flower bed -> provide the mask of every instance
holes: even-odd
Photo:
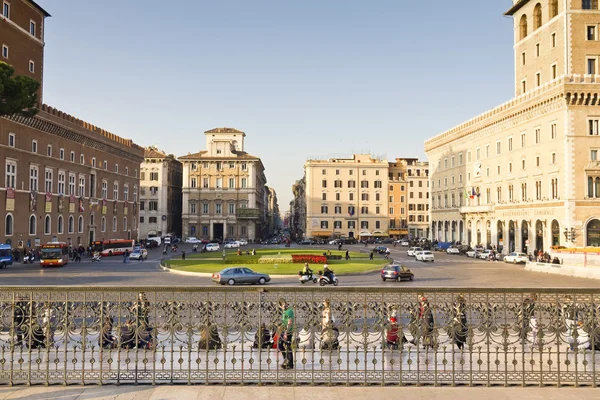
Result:
[[[292,254],[293,263],[306,263],[319,264],[323,264],[327,263],[327,256],[308,254]]]
[[[281,264],[294,263],[293,258],[291,255],[271,255],[267,256],[262,256],[258,261],[259,264]]]

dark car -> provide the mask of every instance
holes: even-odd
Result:
[[[343,239],[343,243],[346,244],[351,245],[356,244],[358,243],[356,239],[354,238],[345,238],[347,239]]]
[[[393,239],[387,238],[383,240],[382,243],[385,244],[391,244],[393,243]]]
[[[313,241],[311,240],[304,240],[300,242],[300,245],[312,245],[313,243]]]
[[[414,279],[414,275],[410,269],[404,266],[397,265],[391,264],[393,265],[388,265],[383,268],[381,272],[381,277],[382,281],[391,280],[399,281],[404,280],[408,280],[412,281]]]
[[[262,285],[271,280],[270,275],[255,272],[245,267],[231,267],[223,270],[218,273],[213,273],[212,278],[213,282],[222,285],[229,284],[227,285],[244,284],[260,284]]]
[[[376,253],[383,254],[385,254],[387,252],[388,248],[384,246],[376,246],[373,251]]]

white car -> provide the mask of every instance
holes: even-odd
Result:
[[[220,249],[220,247],[218,243],[207,243],[205,247],[207,252],[212,252],[219,251]]]
[[[513,252],[504,257],[504,262],[509,263],[517,264],[518,263],[527,263],[528,259],[528,257],[525,253]]]
[[[130,259],[133,260],[138,260],[142,259],[143,260],[147,259],[147,250],[145,249],[137,249],[139,250],[134,250],[130,255]]]
[[[447,254],[460,254],[460,252],[458,248],[454,247],[448,247],[446,251]]]
[[[239,242],[235,241],[233,242],[229,242],[224,245],[224,248],[227,249],[239,248],[240,246]]]
[[[486,260],[489,259],[491,251],[492,250],[484,250],[482,251],[477,253],[477,258]]]
[[[404,247],[408,247],[410,245],[408,241],[402,241],[401,240],[400,245]]]
[[[201,240],[200,240],[195,237],[188,237],[185,242],[185,243],[192,244],[200,244],[201,242]]]
[[[417,251],[415,255],[416,260],[421,261],[425,261],[423,262],[429,261],[434,262],[434,256],[432,252],[430,251]]]
[[[237,242],[241,245],[239,246],[244,246],[248,245],[248,241],[246,239],[242,239]]]
[[[423,251],[423,249],[419,247],[412,247],[408,249],[407,254],[409,256],[415,256],[417,251],[418,252]]]

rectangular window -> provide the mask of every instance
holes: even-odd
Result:
[[[539,167],[540,165],[540,157],[538,156],[536,156],[536,166]]]
[[[552,123],[550,129],[551,127],[551,139],[556,139],[557,135],[557,127],[556,123]]]
[[[153,216],[149,217],[149,222],[150,224],[154,224],[157,223],[157,217],[151,217]]]
[[[36,166],[30,166],[30,186],[29,184],[30,191],[38,191],[38,178],[39,174],[38,167]]]
[[[197,178],[191,178],[190,185],[191,188],[196,188],[197,186]]]
[[[209,188],[209,178],[203,178],[203,188]]]
[[[229,185],[228,187],[232,189],[235,188],[235,178],[229,178]]]
[[[10,19],[10,4],[6,2],[3,2],[3,14],[2,14],[6,19]]]
[[[107,197],[107,181],[105,180],[102,181],[101,191],[101,195],[102,199],[106,199]],[[144,202],[140,203],[143,204],[143,203]],[[142,209],[144,208],[139,208]]]
[[[222,178],[217,178],[216,181],[216,188],[221,189],[222,187]]]
[[[340,193],[336,193],[336,201],[340,201],[341,197],[341,194]]]
[[[553,165],[556,164],[556,153],[551,153],[551,162]]]
[[[349,193],[349,201],[353,201],[354,199],[354,195],[353,193]]]
[[[586,73],[589,75],[594,75],[596,74],[597,66],[596,68],[597,62],[597,58],[595,57],[587,57],[586,60],[587,67],[586,69]]]
[[[496,153],[497,155],[501,154],[501,142],[499,141],[497,141],[496,146]]]
[[[521,135],[521,146],[522,148],[526,146],[526,135],[527,134],[523,133]]]
[[[463,163],[463,155],[461,152],[459,155],[459,165],[460,167]]]
[[[355,182],[354,180],[349,180],[348,183],[348,188],[354,188],[356,187]]]
[[[76,152],[72,151],[70,153],[70,160],[71,162],[75,162],[75,153]]]
[[[9,147],[15,147],[15,134],[13,133],[9,133],[9,137],[8,144]]]
[[[587,40],[590,41],[595,41],[596,39],[596,26],[592,25],[588,25],[587,27],[586,25],[586,32]]]
[[[593,161],[598,161],[598,150],[591,150],[590,155],[590,160]]]
[[[35,65],[34,61],[30,60],[29,63],[29,72],[31,73],[35,73]]]
[[[509,167],[508,170],[509,168],[509,173],[512,173],[512,163],[513,162],[509,163]]]
[[[59,149],[59,156],[60,160],[64,160],[64,153],[65,153],[63,148]]]
[[[76,193],[76,178],[75,174],[70,173],[69,176],[69,195],[75,195]]]
[[[118,200],[118,186],[119,186],[117,182],[116,181],[113,185],[113,198],[114,200]]]
[[[526,91],[526,80],[522,80],[521,85],[521,94],[525,93]]]
[[[598,9],[598,1],[596,0],[582,0],[582,9],[586,9],[589,10],[594,9]]]
[[[32,140],[32,153],[37,153],[37,140]]]
[[[12,188],[16,188],[16,178],[17,162],[15,161],[10,160],[6,160],[5,169],[6,173],[5,180],[5,187],[8,188],[8,187]]]
[[[228,213],[231,215],[235,214],[235,204],[233,203],[229,203],[228,206]]]
[[[512,151],[513,149],[513,140],[511,136],[509,139],[508,137],[508,151]]]
[[[8,46],[4,45],[2,45],[2,57],[7,59],[9,56],[9,50]]]
[[[129,201],[128,197],[129,189],[128,185],[124,185],[124,193],[123,200],[125,201]]]
[[[552,64],[551,67],[551,75],[553,80],[557,78],[557,66],[556,64]]]
[[[80,197],[84,197],[85,195],[85,178],[84,176],[80,176],[79,179],[79,195]]]
[[[159,172],[150,172],[150,180],[153,181],[157,181],[159,180],[158,173]]]
[[[526,54],[527,53],[523,52],[521,54],[521,64],[524,66],[526,63]]]
[[[222,204],[220,203],[216,203],[215,206],[215,213],[218,214],[222,214]]]
[[[194,202],[190,203],[189,204],[189,211],[191,214],[195,214],[196,212],[196,203]]]
[[[540,55],[540,43],[537,43],[535,46],[536,57],[539,57]]]
[[[588,121],[588,131],[589,135],[599,135],[599,123],[600,119],[591,119],[589,120]]]
[[[83,154],[81,154],[80,157],[80,164],[83,165],[84,165],[85,161],[85,158]]]
[[[202,212],[204,214],[208,214],[209,212],[209,204],[207,203],[203,203]]]
[[[541,85],[541,73],[539,72],[535,74],[536,82],[536,87],[542,86]]]
[[[246,188],[247,186],[247,178],[242,178],[241,181],[241,186],[242,188]]]
[[[334,221],[334,229],[341,229],[342,227],[342,221]]]
[[[538,144],[540,143],[541,137],[541,129],[537,128],[536,130],[535,128],[535,143]]]
[[[48,193],[52,193],[53,173],[51,169],[45,169],[45,192]]]
[[[321,229],[328,229],[328,221],[321,221],[321,225],[320,223]]]
[[[551,39],[552,47],[555,48],[557,44],[556,35],[556,33],[552,33],[551,35]]]
[[[30,21],[29,32],[32,36],[36,36],[36,23],[34,21]]]
[[[149,206],[149,211],[157,211],[158,209],[158,201],[154,200],[148,202]]]
[[[327,200],[327,193],[322,193],[322,200],[325,201]]]
[[[113,172],[118,173],[119,171],[119,169],[118,164],[115,164],[115,171]]]
[[[327,182],[326,180],[322,180],[322,188],[327,188]]]
[[[321,208],[321,214],[328,214],[328,206],[324,205],[322,205]]]
[[[478,147],[476,150],[476,159],[477,161],[480,160],[480,150]]]

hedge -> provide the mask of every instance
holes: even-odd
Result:
[[[263,264],[281,264],[294,263],[293,258],[289,256],[262,256],[258,261],[258,263]]]
[[[294,263],[306,263],[319,264],[323,264],[327,263],[327,257],[325,256],[320,255],[304,254],[292,254],[292,258]]]

